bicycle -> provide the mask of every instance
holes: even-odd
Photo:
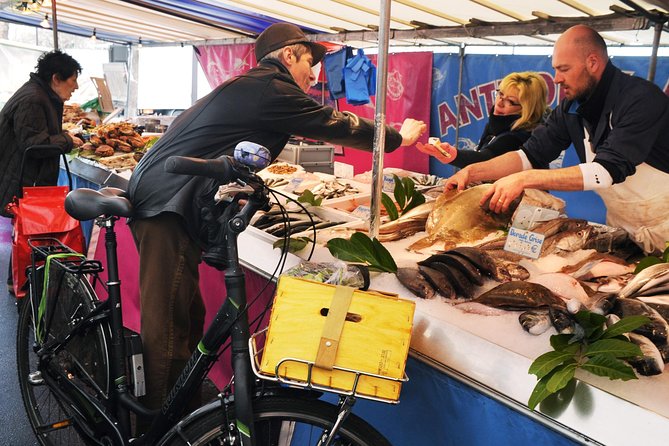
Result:
[[[310,388],[297,388],[259,379],[253,375],[249,347],[250,338],[244,277],[237,253],[237,236],[244,231],[253,215],[269,203],[268,189],[244,162],[243,157],[224,157],[212,160],[172,157],[166,164],[166,170],[176,173],[204,176],[225,184],[235,210],[230,218],[225,212],[220,217],[224,243],[202,256],[208,264],[225,270],[226,298],[160,410],[152,413],[137,401],[143,390],[141,343],[137,334],[123,328],[114,223],[120,218],[132,216],[132,207],[121,189],[104,188],[99,191],[78,188],[68,195],[65,209],[78,220],[95,219],[97,225],[105,229],[108,277],[106,284],[108,299],[100,302],[93,288],[102,269],[99,262],[88,260],[53,240],[32,240],[33,262],[28,271],[28,296],[21,309],[17,341],[17,358],[21,391],[31,426],[42,445],[86,444],[105,445],[195,445],[212,444],[277,446],[295,444],[382,446],[390,444],[378,431],[350,411],[356,399],[355,392],[341,395],[337,405],[318,400],[322,393]],[[184,417],[182,411],[190,397],[203,381],[229,338],[231,342],[234,379],[214,400]],[[152,421],[148,433],[132,438],[130,413]]]

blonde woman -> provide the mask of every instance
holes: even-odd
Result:
[[[542,76],[534,72],[514,72],[504,77],[496,91],[495,101],[482,136],[476,150],[459,150],[447,143],[426,144],[417,144],[418,149],[435,157],[444,163],[448,163],[461,168],[473,163],[487,160],[510,151],[516,150],[529,138],[532,131],[542,120],[547,111],[547,86]]]

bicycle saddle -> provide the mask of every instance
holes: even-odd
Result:
[[[126,217],[132,216],[133,210],[130,202],[125,195],[125,191],[121,189],[110,187],[106,187],[97,191],[92,189],[84,188],[75,189],[67,194],[65,201],[65,209],[69,215],[78,220],[90,220],[103,215],[109,216]]]

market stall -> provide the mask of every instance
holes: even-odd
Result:
[[[406,386],[405,393],[413,404],[386,408],[362,405],[368,419],[397,444],[435,444],[449,437],[460,438],[460,444],[475,438],[482,442],[504,442],[525,444],[575,441],[585,443],[620,444],[663,438],[669,433],[669,412],[657,395],[666,392],[667,383],[664,374],[631,382],[612,382],[581,373],[572,398],[560,406],[541,405],[538,412],[529,411],[526,402],[536,381],[527,371],[532,360],[548,348],[549,331],[537,336],[530,335],[521,328],[514,313],[487,314],[469,313],[440,298],[425,300],[415,297],[392,273],[373,276],[372,287],[416,301],[417,310],[415,318],[409,374],[419,376]],[[271,297],[271,292],[264,291],[264,279],[275,272],[279,252],[271,245],[277,240],[263,231],[248,230],[240,240],[242,256],[247,267],[256,273],[251,281],[251,290],[264,294],[260,306]],[[122,230],[120,248],[124,258],[121,272],[125,287],[127,321],[131,328],[137,328],[138,314],[135,273],[137,269],[131,237]],[[85,164],[74,172],[96,185],[124,185],[123,176],[106,169],[91,172],[91,165]],[[425,255],[407,254],[406,247],[425,235],[421,233],[386,244],[392,255],[408,266],[425,259]],[[209,309],[220,301],[221,275],[202,267],[202,286]],[[489,413],[501,414],[502,420],[479,416],[477,403],[485,407],[487,403],[472,394],[472,387],[485,395],[485,401],[493,401],[496,408]],[[447,388],[468,395],[459,399],[452,394],[429,390],[433,382],[441,383],[440,390]],[[448,414],[444,400],[461,402],[464,407],[452,407],[459,415]],[[320,245],[315,252],[315,259],[331,260],[330,253]],[[460,123],[461,83],[457,95],[456,142]],[[297,264],[302,257],[289,255],[286,267]],[[420,37],[439,39],[450,34],[429,33]],[[497,430],[502,440],[487,437],[487,432]],[[568,25],[566,20],[552,30],[556,32]],[[512,410],[502,414],[499,404]],[[376,182],[378,190],[367,194],[378,196],[380,184]],[[477,423],[467,424],[466,420],[476,419]],[[355,222],[349,221],[343,224],[353,227]],[[394,38],[410,36],[395,33]],[[408,420],[406,424],[398,423],[398,419]],[[434,426],[447,427],[440,432]],[[452,383],[466,383],[461,388]],[[502,431],[501,425],[508,427],[508,431]],[[348,211],[360,210],[357,205]]]

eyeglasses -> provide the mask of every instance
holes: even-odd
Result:
[[[495,90],[497,98],[499,98],[502,102],[508,106],[521,106],[521,104],[515,101],[505,97],[504,93],[499,89]]]

